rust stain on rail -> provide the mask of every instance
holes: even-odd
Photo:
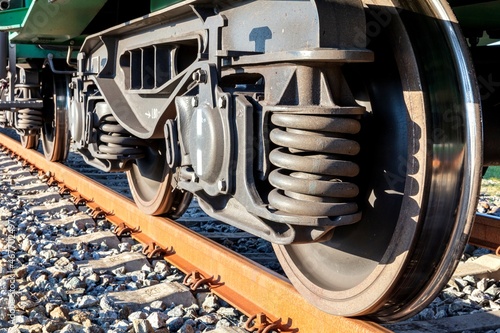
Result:
[[[165,259],[186,273],[197,271],[204,276],[214,276],[223,284],[211,290],[249,316],[264,313],[272,320],[280,319],[286,323],[291,320],[291,327],[297,328],[299,332],[391,332],[372,322],[329,315],[317,309],[305,301],[285,278],[168,219],[145,215],[135,205],[131,200],[58,163],[48,162],[39,152],[25,150],[15,141],[0,134],[0,144],[13,151],[16,155],[43,170],[50,171],[55,180],[66,185],[88,201],[105,208],[113,216],[110,221],[116,220],[125,222],[131,229],[140,228],[140,232],[131,235],[143,244],[156,243],[165,249],[172,248]]]
[[[500,218],[495,216],[477,213],[475,218],[474,223],[469,242],[471,244],[487,248],[497,252],[499,255],[500,239]]]

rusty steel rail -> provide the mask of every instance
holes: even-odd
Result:
[[[212,291],[250,317],[256,317],[257,327],[260,323],[280,321],[291,328],[290,332],[391,332],[372,322],[329,315],[317,309],[305,301],[285,278],[212,241],[205,238],[171,220],[143,214],[132,201],[59,163],[48,162],[41,154],[33,150],[26,150],[16,141],[0,133],[0,144],[27,165],[31,163],[37,169],[49,172],[50,180],[53,184],[59,184],[62,192],[72,194],[76,201],[85,202],[94,212],[94,216],[103,216],[118,227],[118,232],[125,227],[135,239],[146,245],[147,254],[151,255],[159,251],[166,251],[165,259],[187,274],[200,274],[204,277],[213,277],[214,283]]]
[[[469,241],[471,244],[490,249],[496,252],[497,255],[500,254],[500,218],[495,216],[485,214],[477,213],[474,222],[474,224]]]

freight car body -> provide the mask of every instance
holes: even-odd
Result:
[[[483,113],[495,116],[496,72],[483,66],[488,83],[479,91],[468,49],[484,63],[495,64],[495,46],[482,47],[487,37],[495,38],[496,23],[470,19],[468,6],[497,13],[500,1],[454,1],[458,15],[467,22],[465,39],[447,2],[434,0],[406,1],[373,0],[251,1],[154,0],[130,3],[116,0],[72,0],[0,1],[2,95],[0,125],[17,129],[26,148],[35,148],[41,140],[46,158],[63,162],[71,142],[90,165],[111,172],[126,172],[135,202],[147,214],[181,216],[194,194],[207,214],[271,241],[289,279],[310,302],[333,315],[368,316],[379,321],[393,321],[413,315],[431,301],[450,276],[465,245],[473,219],[482,169],[482,136],[479,98],[489,92]],[[485,155],[489,164],[497,164],[498,155],[493,144]],[[494,131],[485,131],[485,137],[495,137]]]

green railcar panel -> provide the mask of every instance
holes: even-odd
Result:
[[[9,9],[0,11],[0,31],[14,31],[20,29],[25,18],[29,8],[33,0],[28,0],[24,1],[20,0],[18,1],[11,1]]]
[[[151,5],[150,3],[151,11],[151,12],[159,10],[167,7],[174,4],[183,1],[181,0],[151,0]]]
[[[87,26],[97,14],[106,2],[106,0],[67,0],[65,1],[35,1],[31,3],[20,28],[11,35],[11,42],[16,43],[55,44],[64,44],[75,38],[79,37]]]
[[[18,61],[21,59],[36,58],[40,58],[42,59],[47,57],[49,53],[53,55],[54,58],[59,59],[65,59],[67,55],[68,50],[62,50],[44,49],[41,45],[21,44],[16,44],[16,54]],[[76,57],[76,51],[73,56]]]
[[[1,23],[0,30],[3,31],[13,31],[21,28],[23,20],[26,15],[28,8],[19,8],[1,12],[0,15],[0,25]]]

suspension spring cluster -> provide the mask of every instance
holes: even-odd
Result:
[[[111,160],[138,159],[144,157],[144,148],[147,144],[142,140],[133,136],[124,128],[120,125],[112,115],[105,115],[100,119],[98,127],[98,152],[95,157]]]
[[[19,109],[16,114],[17,114],[16,127],[17,129],[26,131],[33,130],[37,130],[41,128],[43,123],[43,114],[41,110],[37,110],[27,108],[23,109]]]
[[[270,162],[277,167],[269,176],[269,181],[276,188],[269,194],[269,204],[282,213],[306,216],[327,216],[331,217],[357,213],[358,207],[353,200],[359,193],[358,186],[345,180],[355,176],[360,172],[357,164],[349,159],[360,151],[360,145],[350,137],[360,131],[360,124],[355,115],[349,112],[354,108],[345,108],[345,112],[339,107],[334,114],[326,115],[274,112],[271,118],[271,123],[277,127],[270,132],[270,140],[279,147],[270,152]]]

